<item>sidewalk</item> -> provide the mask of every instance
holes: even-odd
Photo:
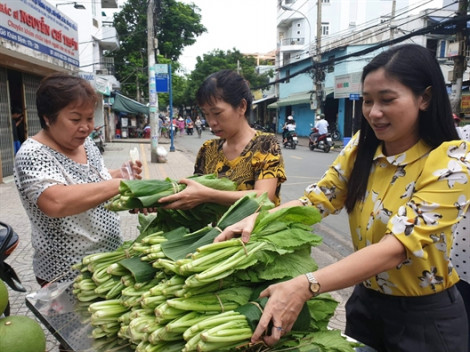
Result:
[[[25,304],[25,296],[38,290],[40,286],[36,283],[32,268],[32,252],[30,230],[30,224],[20,200],[12,177],[7,177],[0,185],[0,215],[0,221],[9,224],[20,237],[19,245],[7,260],[18,275],[27,292],[21,293],[9,289],[11,309],[11,315],[26,315],[34,318],[33,314]],[[109,169],[119,168],[123,162],[129,159],[129,150],[136,147],[138,148],[143,165],[143,178],[162,179],[168,177],[174,179],[179,179],[191,175],[193,171],[193,160],[187,151],[177,150],[168,153],[168,161],[164,163],[151,163],[150,145],[149,140],[126,139],[106,144],[104,156],[105,164]],[[137,237],[138,233],[137,224],[137,216],[126,212],[121,212],[121,226],[124,239],[131,239]],[[341,302],[341,296],[333,293],[334,298],[340,301],[336,314],[331,320],[330,327],[344,331],[345,318],[344,313],[344,302]],[[47,352],[56,352],[58,344],[55,338],[44,328],[47,334]],[[164,139],[160,143],[169,151],[169,141]],[[315,255],[325,255],[324,250],[314,248]]]

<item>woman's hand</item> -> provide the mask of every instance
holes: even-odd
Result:
[[[260,320],[251,338],[251,343],[256,343],[262,339],[266,344],[271,346],[277,343],[284,334],[290,332],[302,309],[306,301],[310,299],[312,295],[308,288],[308,280],[303,274],[293,279],[276,284],[271,285],[260,293],[260,297],[269,297]],[[271,323],[271,331],[267,330]]]
[[[177,193],[160,199],[158,202],[164,204],[169,203],[162,208],[169,209],[183,209],[181,210],[191,209],[202,203],[209,202],[211,198],[210,196],[212,189],[205,186],[193,180],[189,179],[183,179],[178,182],[181,184],[187,184],[186,188],[182,191]]]
[[[136,162],[130,162],[132,172],[134,179],[142,179],[142,174],[141,176],[142,170],[142,162],[139,160],[134,161]]]
[[[121,173],[121,178],[130,180],[137,179],[142,179],[141,173],[142,171],[142,165],[141,161],[137,160],[135,162],[129,161],[123,164],[120,169]]]
[[[256,219],[259,213],[255,213],[234,224],[225,228],[214,240],[214,242],[220,242],[228,240],[233,238],[237,235],[241,234],[241,238],[244,243],[247,243],[249,240],[255,224]]]

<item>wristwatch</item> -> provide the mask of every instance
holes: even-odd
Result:
[[[321,286],[320,284],[314,276],[313,273],[310,272],[305,274],[309,282],[309,289],[313,295],[313,297],[317,296],[320,292]]]

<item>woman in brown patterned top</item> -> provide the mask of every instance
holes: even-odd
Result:
[[[206,141],[200,149],[196,160],[194,173],[198,175],[209,174],[216,174],[220,177],[226,177],[237,183],[237,191],[219,191],[205,187],[192,180],[184,179],[179,182],[189,185],[184,191],[161,199],[162,203],[171,202],[166,208],[175,209],[190,209],[199,204],[209,202],[230,205],[247,194],[255,192],[260,195],[266,192],[275,205],[280,205],[280,184],[286,180],[283,160],[280,147],[274,134],[259,132],[250,127],[248,120],[252,105],[252,94],[245,79],[231,70],[222,70],[207,77],[199,89],[196,95],[197,102],[214,134],[219,138]]]

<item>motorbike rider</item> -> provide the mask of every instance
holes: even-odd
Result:
[[[294,132],[296,128],[295,120],[294,119],[292,115],[289,115],[287,118],[283,127],[283,135],[282,133],[283,139],[283,143],[285,143],[289,132]]]
[[[195,122],[194,122],[199,138],[201,138],[202,130],[202,122],[199,116],[199,114],[196,118]]]
[[[317,142],[318,137],[328,133],[328,129],[329,125],[327,120],[325,119],[325,115],[323,114],[319,114],[316,118],[315,128],[316,130],[313,135],[313,141],[315,145]]]

